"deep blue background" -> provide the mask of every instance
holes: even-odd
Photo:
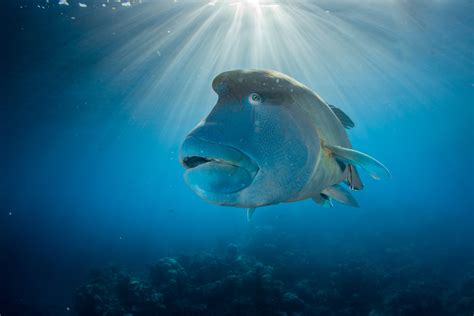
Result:
[[[166,132],[156,127],[163,123],[159,112],[149,120],[134,119],[129,111],[130,101],[124,101],[135,83],[134,76],[124,77],[111,83],[119,69],[98,67],[99,63],[133,37],[133,33],[125,34],[115,41],[102,42],[96,50],[80,47],[84,34],[119,22],[128,12],[122,11],[116,14],[100,11],[87,15],[75,8],[70,8],[78,18],[77,23],[61,13],[66,9],[55,6],[44,10],[36,8],[34,1],[24,2],[31,6],[22,9],[13,1],[2,5],[2,26],[0,120],[1,124],[0,241],[1,253],[0,290],[3,302],[25,302],[33,304],[66,306],[72,302],[74,290],[90,267],[114,261],[139,271],[155,259],[166,254],[187,253],[213,249],[236,239],[258,225],[273,225],[299,237],[309,247],[318,247],[318,240],[331,240],[334,247],[343,248],[354,242],[370,252],[402,244],[413,244],[419,247],[420,260],[431,261],[455,275],[454,269],[473,260],[474,248],[473,185],[473,124],[472,11],[468,1],[453,4],[445,15],[437,15],[443,33],[433,44],[433,51],[417,56],[420,66],[434,79],[448,84],[432,87],[409,76],[404,84],[410,86],[411,81],[422,87],[428,101],[420,105],[415,97],[410,105],[406,104],[407,90],[392,90],[390,109],[399,108],[396,112],[385,112],[382,103],[377,110],[364,112],[364,105],[354,98],[352,105],[365,128],[350,130],[354,147],[371,154],[390,168],[393,177],[390,181],[376,182],[366,177],[366,190],[356,194],[362,208],[353,209],[340,206],[327,210],[308,201],[259,209],[249,225],[242,210],[212,206],[201,201],[184,185],[177,155],[182,134],[168,138]],[[173,94],[185,93],[176,82],[175,91],[171,91],[158,102],[174,107]],[[448,45],[463,48],[442,56],[436,55],[436,49]],[[179,128],[186,131],[202,118],[197,116]],[[204,115],[213,105],[205,104],[200,111]],[[202,93],[212,95],[209,83]]]

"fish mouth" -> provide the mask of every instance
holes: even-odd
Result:
[[[183,143],[180,154],[180,162],[186,170],[184,175],[186,183],[198,194],[203,192],[224,193],[232,193],[240,191],[251,184],[259,171],[259,167],[248,155],[232,146],[211,142],[192,136],[188,136]]]
[[[191,169],[197,167],[206,163],[212,162],[237,166],[232,163],[231,162],[216,158],[205,157],[199,156],[189,156],[184,158],[183,157],[182,165],[187,169]]]

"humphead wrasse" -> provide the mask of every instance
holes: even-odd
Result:
[[[219,74],[213,81],[212,86],[218,97],[217,103],[209,114],[186,137],[180,151],[180,161],[186,170],[184,176],[186,183],[199,197],[213,204],[246,208],[249,220],[256,207],[310,199],[324,206],[332,206],[332,200],[358,208],[358,204],[349,190],[361,190],[363,185],[358,173],[357,166],[366,171],[375,179],[390,177],[389,171],[377,160],[361,152],[352,149],[346,130],[355,126],[352,120],[340,109],[328,104],[314,92],[299,82],[279,72],[256,70],[235,70]]]

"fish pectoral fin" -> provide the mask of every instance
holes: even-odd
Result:
[[[333,207],[332,198],[327,195],[322,193],[313,197],[312,200],[318,204],[323,206],[324,207],[329,208]]]
[[[248,222],[250,222],[253,215],[256,209],[257,208],[247,208],[247,218]]]
[[[342,125],[347,129],[353,128],[355,125],[353,121],[350,118],[345,112],[338,108],[333,105],[329,105],[329,106],[333,112],[338,118]]]
[[[348,190],[339,184],[336,184],[325,189],[321,192],[323,193],[329,197],[343,204],[344,204],[355,207],[359,207],[359,205],[355,198],[352,195]]]
[[[338,146],[332,146],[326,144],[325,146],[333,155],[335,159],[344,162],[352,164],[360,167],[367,171],[372,178],[376,179],[387,178],[391,177],[389,170],[380,162],[374,158],[364,153],[351,149]]]

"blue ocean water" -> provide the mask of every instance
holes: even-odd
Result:
[[[1,114],[0,315],[371,315],[471,315],[474,311],[473,149],[473,1],[142,1],[68,1],[69,6],[50,0],[10,0],[2,5]],[[390,169],[393,178],[377,182],[361,172],[366,188],[354,194],[362,207],[356,209],[339,204],[329,210],[309,201],[258,208],[249,224],[244,210],[207,204],[196,196],[184,183],[178,153],[185,134],[210,112],[217,98],[211,87],[212,79],[222,71],[248,68],[277,70],[292,76],[347,113],[357,125],[348,132],[354,148],[373,155]],[[148,294],[126,286],[128,295],[114,293],[118,270],[125,272],[155,294],[155,304],[147,310],[144,306]],[[117,270],[103,272],[104,278],[90,277],[90,270],[112,266]],[[240,284],[218,289],[216,282],[227,284],[230,275]],[[173,291],[169,280],[181,280],[180,291]],[[184,270],[182,279],[164,272]],[[249,273],[257,280],[262,273],[262,284],[247,280]]]

